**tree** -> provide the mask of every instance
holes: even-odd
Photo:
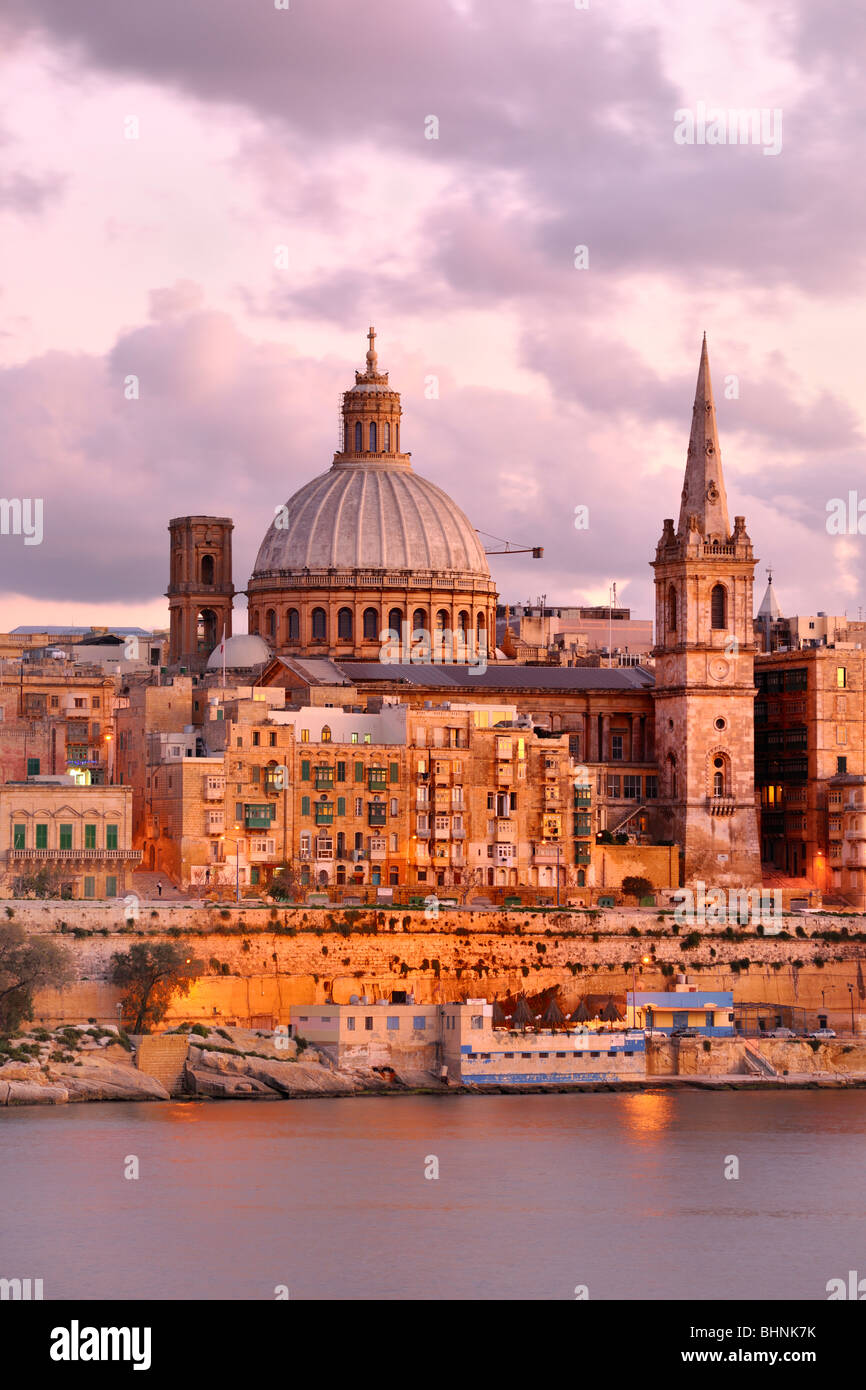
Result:
[[[0,926],[0,1034],[5,1035],[15,1031],[23,1020],[33,1018],[33,994],[36,989],[50,987],[62,989],[74,978],[74,966],[71,952],[64,945],[44,937],[29,937],[21,925],[9,922]]]
[[[268,890],[270,897],[277,901],[297,901],[303,894],[303,887],[299,870],[293,865],[287,865],[274,875]]]
[[[653,886],[650,880],[644,876],[630,875],[623,879],[621,887],[624,894],[635,898],[638,902],[644,897],[652,893]]]
[[[72,889],[68,877],[64,877],[63,871],[52,865],[46,864],[34,870],[26,871],[18,875],[12,881],[11,888],[13,898],[39,898],[68,899],[72,897]]]
[[[186,997],[196,975],[188,968],[192,963],[190,951],[186,946],[169,943],[143,943],[135,943],[127,952],[115,952],[111,960],[111,981],[122,988],[123,1020],[131,1032],[138,1033],[149,1031],[152,1025],[161,1022],[175,993]]]

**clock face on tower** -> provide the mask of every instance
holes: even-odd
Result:
[[[712,657],[709,661],[709,674],[712,679],[717,682],[722,682],[726,680],[730,672],[730,665],[728,661],[721,657]]]

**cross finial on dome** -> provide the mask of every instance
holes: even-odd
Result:
[[[371,324],[368,333],[369,346],[366,355],[367,366],[369,371],[375,372],[377,367],[377,354],[375,350],[375,343],[376,333],[374,328]]]

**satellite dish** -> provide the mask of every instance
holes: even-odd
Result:
[[[353,993],[350,997],[349,1003],[352,1005],[359,1005],[361,1002],[360,997]]]

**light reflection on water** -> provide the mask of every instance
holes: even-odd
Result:
[[[866,1202],[862,1177],[866,1106],[863,1092],[661,1092],[514,1096],[391,1097],[268,1103],[112,1104],[5,1110],[0,1118],[0,1190],[3,1194],[0,1276],[43,1277],[47,1298],[272,1298],[275,1284],[288,1284],[292,1298],[572,1298],[575,1284],[589,1284],[590,1298],[826,1298],[826,1280],[866,1266]],[[123,1179],[125,1159],[135,1153],[140,1163],[139,1180]],[[728,1155],[739,1158],[739,1180],[723,1177]],[[439,1158],[439,1180],[423,1177],[429,1155]]]

